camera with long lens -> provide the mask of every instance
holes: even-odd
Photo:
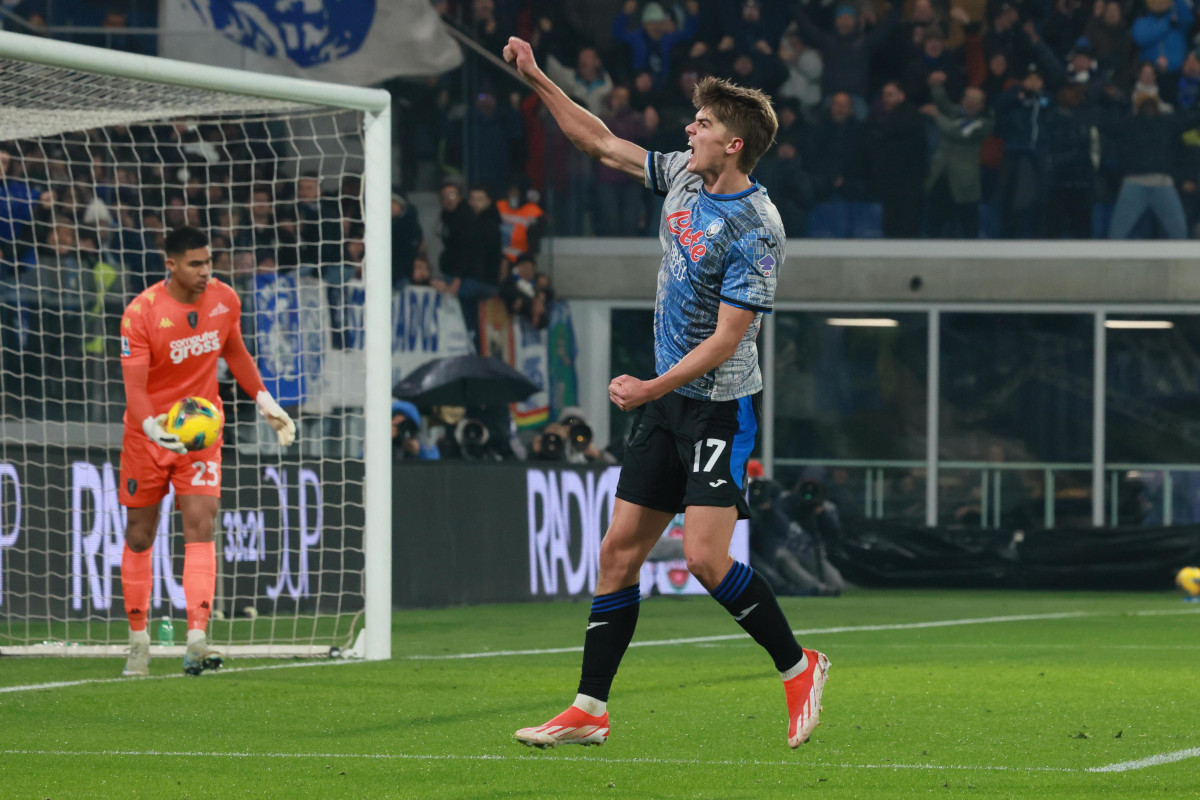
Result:
[[[555,432],[551,431],[547,431],[541,435],[541,442],[540,457],[546,460],[559,460],[565,458],[566,444],[562,436]]]
[[[412,419],[405,418],[396,425],[396,432],[393,442],[396,445],[400,445],[418,436],[419,428],[417,424]]]
[[[489,432],[487,426],[480,420],[473,418],[464,418],[457,423],[454,432],[454,438],[465,456],[477,458],[482,456],[484,452],[489,439]]]
[[[572,449],[578,452],[586,451],[593,439],[593,432],[591,427],[587,423],[580,420],[576,420],[569,425],[568,430],[567,441]]]
[[[764,478],[756,478],[748,481],[747,501],[753,512],[766,509],[780,493],[781,488],[777,482]]]
[[[825,491],[822,484],[813,480],[805,480],[799,484],[796,491],[800,504],[805,507],[815,507],[823,504],[825,497]]]

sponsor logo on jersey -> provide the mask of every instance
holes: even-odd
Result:
[[[163,317],[159,323],[159,328],[167,328],[174,327],[173,322],[168,318]]]
[[[204,333],[176,340],[170,341],[170,358],[174,364],[179,364],[187,358],[193,356],[197,356],[211,352],[221,352],[221,343],[218,331],[208,331]]]
[[[148,302],[152,305],[156,299],[156,295],[154,291],[148,290],[143,295]]]
[[[230,309],[223,304],[219,302],[217,306],[210,312],[209,316],[212,317],[229,313]]]
[[[124,335],[120,337],[121,345],[121,357],[128,357],[132,354],[128,337]]]
[[[699,241],[705,236],[705,231],[691,227],[691,220],[692,212],[688,210],[680,210],[669,214],[667,218],[669,231],[675,236],[677,241],[686,251],[690,260],[694,263],[699,261],[707,251],[707,246]]]
[[[762,275],[766,277],[770,277],[776,264],[776,259],[769,253],[763,256],[755,263]]]
[[[122,319],[122,328],[132,328],[132,322],[130,318],[126,317]]]
[[[140,314],[141,310],[141,303],[135,302],[130,305],[130,310],[136,313]]]

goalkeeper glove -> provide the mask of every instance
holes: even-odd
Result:
[[[295,440],[295,424],[291,418],[268,392],[264,390],[259,392],[255,399],[261,414],[275,431],[281,446],[289,446]]]
[[[169,433],[164,427],[167,420],[167,415],[163,414],[156,417],[147,417],[142,424],[143,431],[152,442],[166,449],[179,454],[187,453],[186,447],[177,435]]]

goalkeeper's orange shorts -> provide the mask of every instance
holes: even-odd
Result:
[[[169,485],[174,486],[176,495],[204,495],[220,497],[221,492],[221,448],[224,437],[219,437],[216,443],[204,449],[180,454],[174,453],[154,443],[140,430],[134,430],[126,426],[123,435],[120,468],[119,502],[126,507],[140,508],[158,503],[167,495]]]

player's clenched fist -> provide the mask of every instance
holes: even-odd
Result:
[[[521,38],[513,36],[509,38],[508,43],[503,50],[503,56],[507,62],[513,64],[520,74],[527,79],[531,78],[539,71],[530,44]]]

